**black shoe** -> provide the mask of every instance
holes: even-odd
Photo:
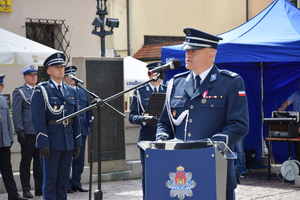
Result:
[[[247,173],[243,172],[245,173],[240,174],[240,178],[248,178],[248,177]]]
[[[72,189],[75,193],[76,191],[83,192],[87,192],[90,190],[85,189],[81,186],[82,187],[72,187]]]
[[[67,193],[73,193],[73,191],[69,186],[67,189]]]
[[[17,194],[16,196],[10,196],[9,194],[8,199],[9,200],[29,200],[27,198],[20,196],[22,195]]]
[[[38,190],[35,190],[35,196],[42,196],[43,194],[42,189]]]
[[[23,193],[23,197],[32,198],[33,198],[33,196],[31,192],[29,191],[24,191]]]

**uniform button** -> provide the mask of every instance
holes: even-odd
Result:
[[[211,107],[214,107],[213,103],[212,105],[211,103]]]
[[[189,119],[189,123],[192,123],[193,120],[191,119]]]
[[[190,109],[193,109],[195,107],[192,105],[190,105]]]
[[[66,104],[66,102],[63,103]]]
[[[81,119],[83,118],[81,117],[80,117]]]
[[[66,108],[65,111],[67,111]]]
[[[188,133],[188,137],[191,137],[191,133]]]
[[[80,105],[79,106],[80,108]]]

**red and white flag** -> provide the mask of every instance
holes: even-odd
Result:
[[[238,91],[238,95],[241,96],[246,96],[245,91]]]

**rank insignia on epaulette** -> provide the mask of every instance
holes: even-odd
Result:
[[[210,83],[211,82],[216,80],[216,74],[212,74],[210,79]]]

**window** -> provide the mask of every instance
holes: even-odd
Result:
[[[70,56],[67,52],[67,50],[70,46],[70,41],[68,41],[66,37],[69,29],[64,22],[64,20],[56,20],[50,19],[52,20],[44,19],[36,19],[28,18],[26,24],[26,36],[27,38],[37,42],[62,52],[66,55],[66,66],[70,60]],[[38,78],[38,82],[45,81],[49,79],[49,77],[45,70],[43,66],[39,66]]]

